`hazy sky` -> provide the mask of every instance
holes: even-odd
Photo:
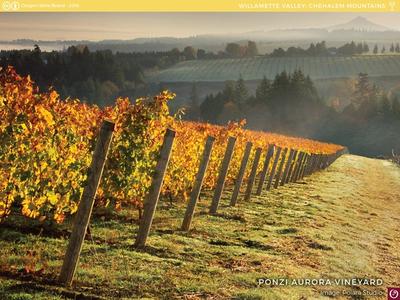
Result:
[[[296,28],[325,27],[349,21],[357,16],[363,16],[374,22],[391,28],[400,30],[400,13],[0,13],[0,40],[11,40],[21,38],[48,40],[58,39],[62,40],[83,39],[91,40],[114,39],[129,39],[140,37],[173,36],[180,37],[211,33],[215,34],[222,33],[236,33],[257,30],[266,30],[282,28]]]

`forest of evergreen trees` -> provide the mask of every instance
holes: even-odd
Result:
[[[182,51],[176,48],[165,52],[150,52],[114,53],[109,50],[99,50],[91,53],[86,45],[71,46],[65,51],[42,52],[37,44],[33,50],[20,50],[0,51],[0,66],[5,67],[12,64],[21,75],[31,75],[38,86],[44,90],[51,86],[55,87],[62,97],[75,97],[79,99],[100,105],[111,104],[113,100],[119,96],[126,96],[135,97],[137,88],[145,82],[144,74],[146,70],[164,69],[182,61],[200,59],[236,58],[251,57],[259,55],[256,43],[248,40],[246,44],[228,43],[223,51],[217,53],[207,52],[202,49],[196,49],[187,45]],[[365,53],[370,51],[367,44],[351,42],[337,48],[327,48],[325,42],[323,41],[315,44],[311,43],[309,48],[289,47],[286,51],[281,48],[276,49],[270,54],[265,54],[272,56],[316,56],[339,55],[352,55]],[[400,47],[398,43],[390,46],[387,50],[383,47],[379,49],[376,44],[372,53],[400,52]]]
[[[299,70],[291,74],[284,72],[277,74],[273,81],[266,78],[261,80],[254,94],[250,93],[241,77],[235,82],[226,82],[224,89],[201,99],[197,96],[196,85],[193,84],[190,102],[186,117],[190,119],[201,120],[223,124],[230,120],[246,119],[250,128],[263,130],[276,131],[288,134],[306,136],[346,145],[353,151],[365,155],[376,155],[380,153],[390,153],[392,148],[399,148],[397,134],[400,130],[400,103],[395,95],[388,95],[378,87],[370,83],[367,74],[360,74],[348,106],[342,111],[338,111],[333,107],[327,106],[321,99],[311,79]],[[74,46],[63,52],[42,52],[38,46],[31,50],[0,51],[0,66],[13,65],[21,75],[29,75],[43,91],[52,86],[60,93],[63,98],[72,97],[100,105],[110,104],[119,96],[136,97],[135,90],[145,83],[144,70],[165,68],[184,60],[201,59],[201,51],[188,46],[181,51],[176,49],[166,52],[116,53],[106,50],[90,52],[86,46]],[[256,43],[249,42],[245,47],[228,43],[225,55],[232,57],[250,57],[258,54]],[[361,53],[367,51],[367,45],[351,42],[335,50],[345,53]],[[305,55],[322,55],[327,52],[325,42],[310,45]],[[393,44],[388,51],[398,52],[400,47]],[[289,48],[284,55],[294,52]],[[378,52],[376,45],[372,52]]]
[[[265,77],[260,82],[256,90],[255,95],[251,95],[247,89],[244,81],[241,77],[235,82],[230,81],[226,82],[223,90],[215,94],[208,94],[197,109],[198,100],[192,102],[192,106],[197,113],[197,116],[205,120],[218,123],[227,113],[237,119],[243,118],[246,112],[255,106],[262,106],[281,121],[288,124],[293,123],[296,127],[298,122],[304,122],[299,116],[303,117],[312,110],[320,110],[333,109],[325,104],[320,98],[316,89],[311,79],[303,74],[302,70],[298,70],[291,74],[284,72],[278,74],[272,82]],[[400,117],[400,106],[398,98],[395,95],[390,97],[376,86],[370,83],[367,74],[360,73],[349,105],[343,109],[343,114],[361,119],[367,119],[379,115],[392,116],[396,116]],[[191,99],[198,99],[195,95],[196,87],[194,82]]]
[[[43,53],[39,47],[35,46],[34,50],[13,50],[0,52],[0,66],[5,67],[9,65],[14,66],[21,75],[30,75],[38,86],[45,91],[51,85],[60,93],[63,98],[70,97],[79,99],[100,105],[111,104],[119,96],[133,96],[137,87],[144,83],[144,71],[148,69],[165,68],[183,60],[192,59],[191,52],[189,48],[181,52],[177,48],[167,52],[121,53],[113,53],[109,50],[90,52],[86,46],[71,46],[64,52],[53,51]]]
[[[340,56],[350,56],[371,53],[369,54],[390,53],[400,53],[400,43],[392,43],[390,47],[387,50],[384,45],[380,46],[376,43],[371,50],[366,42],[357,42],[352,41],[341,46],[337,47],[327,47],[326,42],[324,41],[314,43],[310,43],[309,48],[293,47],[288,47],[286,50],[282,48],[276,48],[270,53],[260,54],[257,45],[254,41],[248,41],[245,45],[237,43],[228,43],[223,51],[216,52],[207,52],[203,49],[195,49],[189,46],[184,49],[184,52],[192,54],[185,56],[191,59],[209,59],[232,58],[238,58],[253,57],[259,55],[263,55],[273,57],[301,57]]]
[[[224,125],[227,121],[247,119],[249,129],[264,130],[308,137],[346,145],[355,153],[372,156],[382,154],[389,155],[391,150],[400,147],[397,136],[400,129],[400,102],[397,96],[388,94],[370,82],[367,74],[360,73],[351,96],[349,100],[350,104],[340,111],[322,101],[311,79],[299,70],[291,74],[284,72],[280,73],[271,81],[265,78],[259,82],[255,95],[249,92],[242,78],[234,82],[226,82],[224,89],[216,94],[207,95],[201,105],[196,92],[196,83],[193,84],[190,105],[185,116],[190,119],[201,120]]]
[[[307,50],[300,47],[290,47],[286,50],[282,49],[283,48],[274,49],[270,56],[275,57],[290,57],[321,56],[336,56],[334,55],[349,56],[369,53],[371,52],[374,54],[389,52],[387,53],[400,53],[400,47],[399,43],[392,43],[390,47],[386,52],[385,46],[379,47],[376,43],[371,51],[367,43],[363,42],[356,43],[352,41],[343,45],[339,47],[331,47],[327,48],[325,41],[321,41],[323,42],[311,43]]]

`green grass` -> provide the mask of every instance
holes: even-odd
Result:
[[[361,55],[359,56],[343,57],[339,56],[335,57],[259,57],[252,58],[234,59],[199,60],[189,61],[179,63],[167,69],[151,74],[149,78],[150,82],[185,82],[200,81],[211,82],[216,81],[237,80],[241,75],[244,80],[257,80],[261,79],[265,76],[270,79],[274,78],[276,74],[283,71],[292,72],[297,69],[301,69],[304,73],[308,75],[313,79],[323,79],[344,78],[357,76],[361,72],[369,74],[370,77],[385,76],[400,76],[400,55]]]
[[[165,199],[160,202],[146,249],[138,251],[132,246],[138,229],[136,211],[127,209],[112,216],[98,214],[92,221],[92,240],[85,241],[73,287],[68,289],[56,285],[55,281],[60,269],[68,240],[62,234],[68,223],[58,229],[60,236],[44,231],[40,234],[27,232],[23,227],[27,221],[14,217],[6,221],[13,225],[0,228],[0,299],[57,299],[72,298],[81,293],[88,297],[127,299],[147,298],[154,299],[330,299],[321,295],[322,287],[278,287],[258,286],[257,278],[381,277],[387,285],[400,283],[399,245],[396,241],[400,220],[396,215],[400,208],[395,188],[398,184],[399,170],[392,166],[381,166],[381,161],[345,156],[327,170],[315,174],[303,183],[290,184],[257,197],[253,197],[249,203],[240,202],[236,208],[228,207],[231,188],[227,188],[222,200],[218,215],[212,217],[207,214],[211,193],[203,193],[193,223],[193,229],[188,233],[179,230],[185,206],[181,204],[171,207]],[[377,171],[381,185],[371,186],[370,167]],[[386,205],[380,205],[377,201],[378,195],[387,201]],[[30,274],[23,271],[27,266],[36,273]],[[384,168],[381,175],[378,167]]]

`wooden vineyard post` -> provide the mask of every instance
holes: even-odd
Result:
[[[323,154],[321,154],[321,156],[320,165],[319,165],[321,170],[325,168],[324,164],[325,162],[326,156]]]
[[[321,169],[325,169],[326,168],[327,156],[328,155],[324,154],[322,156],[321,165]]]
[[[330,160],[330,156],[329,155],[325,155],[324,164],[324,168],[326,168],[330,165],[329,160]]]
[[[294,171],[293,175],[291,179],[292,182],[296,182],[299,179],[302,168],[305,158],[306,154],[304,152],[300,152],[298,160],[298,162]]]
[[[163,181],[165,174],[169,161],[174,139],[175,137],[175,133],[172,129],[167,129],[160,152],[158,161],[155,170],[150,188],[148,193],[144,201],[144,210],[143,215],[140,221],[139,230],[136,238],[135,247],[140,248],[144,247],[149,234],[152,223],[159,198]]]
[[[302,155],[301,160],[299,164],[297,172],[294,175],[293,182],[297,182],[300,178],[301,179],[302,172],[307,158],[307,153],[303,152],[302,151]]]
[[[289,148],[284,148],[282,152],[281,159],[276,176],[275,183],[274,182],[274,187],[275,189],[278,188],[279,183],[281,175],[282,175],[283,168],[286,160],[286,156],[288,149]]]
[[[329,165],[329,163],[330,155],[326,154],[324,156],[324,160],[323,167],[324,169],[328,167]]]
[[[274,161],[269,178],[266,189],[267,191],[271,188],[273,180],[275,176],[276,170],[279,160],[282,149],[283,148],[278,147],[276,152],[275,155]]]
[[[310,168],[308,172],[308,175],[312,175],[314,172],[317,162],[318,158],[318,154],[313,154],[313,159],[311,161]]]
[[[289,175],[288,180],[290,182],[295,182],[295,179],[301,166],[301,164],[303,157],[303,152],[299,151],[298,151],[297,155],[293,168],[292,173]]]
[[[318,166],[320,170],[324,169],[324,165],[325,155],[323,154],[321,154],[320,157],[319,165]]]
[[[274,145],[270,144],[268,148],[268,149],[264,163],[263,169],[261,174],[256,193],[257,196],[260,196],[262,192],[262,190],[266,177],[271,159],[273,155],[274,151]]]
[[[290,165],[288,173],[285,179],[285,183],[289,183],[290,182],[296,166],[298,162],[299,158],[300,152],[296,150],[294,150],[293,158],[292,160],[292,164]]]
[[[320,159],[320,155],[318,154],[315,155],[315,159],[311,172],[311,174],[316,173],[314,172],[318,171],[318,164]]]
[[[335,159],[336,155],[337,154],[334,154],[330,156],[328,160],[328,166],[329,166],[334,162],[336,158]]]
[[[326,157],[326,167],[330,166],[333,155],[334,154],[327,154]]]
[[[217,211],[224,187],[226,178],[228,171],[231,159],[232,159],[233,152],[236,141],[236,137],[229,137],[227,146],[221,166],[218,178],[216,187],[209,212],[211,214],[215,214]]]
[[[309,154],[307,158],[306,164],[303,172],[303,177],[307,176],[313,159],[314,158],[313,154]]]
[[[307,176],[311,174],[313,165],[314,165],[315,159],[315,154],[311,154],[308,161],[307,160],[307,164],[305,170],[304,176]]]
[[[332,154],[328,156],[327,166],[329,166],[334,162],[336,154]]]
[[[243,180],[243,178],[245,173],[249,158],[252,146],[252,142],[247,142],[246,145],[238,175],[238,176],[236,180],[230,203],[230,206],[235,206],[237,202],[237,200]]]
[[[306,169],[308,165],[310,159],[310,155],[307,153],[306,152],[304,159],[303,164],[300,171],[299,176],[297,180],[302,179],[304,178]]]
[[[303,161],[302,166],[299,173],[298,180],[303,179],[305,174],[304,174],[309,160],[310,158],[310,154],[306,153],[305,153]]]
[[[339,151],[335,153],[332,157],[330,161],[330,165],[331,164],[336,161],[336,159],[340,157],[342,154],[347,153],[345,152]]]
[[[323,158],[323,154],[319,154],[318,156],[319,160],[318,158],[317,171],[318,171],[322,169]]]
[[[283,174],[281,178],[280,185],[283,186],[286,182],[286,178],[288,175],[289,169],[291,168],[291,164],[294,156],[295,150],[291,149],[289,153],[288,159],[285,165],[285,166]]]
[[[293,160],[293,162],[291,168],[289,169],[289,173],[286,179],[286,183],[293,182],[294,177],[301,159],[301,151],[297,150],[296,149],[295,154]]]
[[[209,162],[211,155],[212,149],[215,139],[214,137],[208,136],[206,142],[199,168],[191,194],[189,202],[187,206],[184,218],[181,229],[187,232],[190,228],[195,209],[201,190],[203,182]]]
[[[104,121],[100,129],[99,135],[96,144],[88,174],[87,183],[82,194],[78,209],[74,221],[73,227],[59,277],[59,282],[66,286],[70,286],[73,280],[82,248],[93,208],[94,203],[97,190],[100,183],[110,144],[111,144],[114,127],[114,123]]]
[[[245,194],[244,200],[246,201],[250,200],[251,194],[255,180],[257,172],[257,170],[261,154],[262,149],[261,148],[257,148],[255,154],[255,156],[252,167],[249,177]]]
[[[317,154],[316,158],[316,162],[314,166],[313,172],[312,173],[316,172],[320,170],[321,158],[321,154]]]
[[[321,157],[320,169],[323,170],[321,169],[325,169],[325,167],[326,155],[324,154],[322,154]]]
[[[312,175],[315,171],[317,164],[318,158],[318,154],[314,154],[314,156],[312,157],[314,157],[312,161],[311,166],[309,173],[309,175]]]
[[[315,160],[311,174],[312,174],[319,170],[320,154],[316,154]]]

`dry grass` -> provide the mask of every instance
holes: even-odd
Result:
[[[206,215],[210,197],[206,192],[203,196],[195,217],[193,229],[189,234],[179,231],[184,209],[181,205],[171,208],[167,202],[160,204],[147,248],[140,252],[132,248],[137,227],[130,219],[135,212],[125,211],[118,218],[110,220],[95,218],[92,227],[93,240],[85,243],[73,289],[76,292],[107,298],[208,299],[329,299],[320,293],[327,287],[257,287],[257,279],[261,277],[315,278],[370,277],[383,278],[384,287],[367,289],[371,291],[385,293],[386,286],[400,285],[400,218],[398,214],[400,207],[399,195],[400,169],[388,162],[348,155],[341,158],[327,170],[316,174],[306,180],[306,184],[291,184],[258,197],[253,197],[250,203],[241,203],[235,208],[227,207],[231,190],[226,190],[218,216]],[[58,299],[74,297],[70,290],[54,287],[51,282],[58,274],[67,240],[62,237],[32,234],[20,231],[19,227],[0,229],[0,267],[3,275],[0,279],[0,299]],[[330,290],[356,292],[360,290],[331,287]],[[28,275],[23,269],[28,263],[33,271]],[[364,296],[352,296],[353,299],[364,299]],[[29,254],[34,249],[36,255]]]

